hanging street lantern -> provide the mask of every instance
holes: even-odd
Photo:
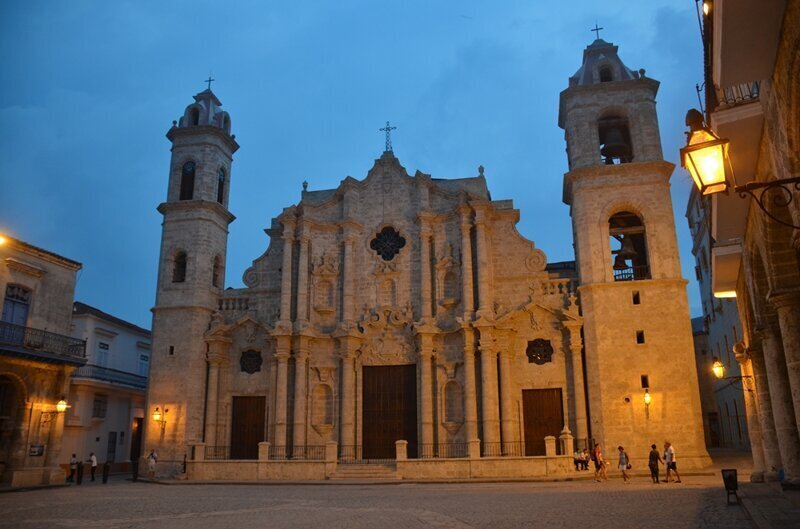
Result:
[[[702,195],[707,195],[726,191],[730,185],[726,177],[725,167],[728,162],[728,156],[729,140],[720,138],[713,130],[705,126],[702,114],[693,108],[686,115],[686,125],[691,128],[687,135],[687,145],[680,150],[682,166],[686,168],[689,172]]]

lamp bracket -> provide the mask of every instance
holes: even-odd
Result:
[[[787,207],[794,199],[794,192],[800,192],[800,177],[793,177],[784,179],[774,180],[767,182],[751,182],[734,188],[741,198],[745,198],[750,195],[762,211],[770,218],[776,222],[794,229],[800,229],[800,225],[795,225],[778,218],[769,212],[764,202],[768,199],[767,193],[774,190],[779,190],[778,194],[772,196],[773,204],[778,207]]]

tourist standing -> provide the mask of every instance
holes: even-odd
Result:
[[[669,483],[670,479],[671,471],[674,471],[676,479],[674,481],[677,483],[681,483],[679,472],[678,474],[675,452],[674,448],[670,442],[665,442],[664,448],[665,452],[664,455],[664,459],[666,467],[666,482]]]
[[[600,445],[598,443],[595,447],[592,454],[592,459],[594,463],[595,469],[595,480],[599,483],[601,480],[607,480],[607,476],[605,467],[605,463],[603,459]]]
[[[659,475],[659,463],[663,463],[663,462],[657,448],[656,444],[652,444],[650,454],[649,452],[648,464],[651,474],[651,478],[654,484],[660,484]]]
[[[150,479],[154,479],[155,477],[157,461],[158,457],[153,448],[147,458],[148,468],[148,475]]]
[[[96,471],[98,464],[97,458],[94,452],[90,452],[90,457],[88,461],[91,465],[91,482],[95,481],[95,477]]]
[[[624,449],[622,445],[618,446],[619,456],[618,467],[622,474],[623,478],[625,484],[628,484],[630,481],[627,471],[631,466],[630,461],[628,455]]]
[[[70,473],[67,479],[68,482],[73,482],[74,480],[78,462],[75,453],[73,453],[70,458],[69,465]]]

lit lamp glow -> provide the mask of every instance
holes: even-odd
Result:
[[[165,431],[166,425],[166,414],[168,413],[168,409],[166,407],[162,412],[159,407],[156,407],[152,414],[152,418],[154,421],[159,423],[161,427],[162,433]]]
[[[704,1],[702,6],[703,12],[706,15],[708,15],[710,11],[710,4],[708,1]]]
[[[703,118],[699,111],[692,109],[687,113],[686,124],[690,127],[686,146],[680,150],[682,166],[688,170],[702,195],[706,195],[726,191],[730,184],[726,177],[725,164],[728,154],[729,140],[720,138],[714,131],[704,125]]]
[[[712,371],[714,375],[718,379],[722,379],[725,373],[725,369],[723,363],[717,358],[713,358]]]
[[[644,398],[644,402],[645,406],[649,406],[651,404],[652,398],[649,392],[649,390],[645,390]]]
[[[157,422],[161,422],[162,420],[162,412],[161,412],[159,407],[156,407],[152,415],[153,420]]]
[[[59,413],[63,413],[67,410],[68,406],[68,405],[66,401],[63,397],[57,402],[56,407],[56,411]]]

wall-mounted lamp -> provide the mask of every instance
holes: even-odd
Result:
[[[712,371],[714,375],[717,379],[723,379],[725,372],[724,364],[716,357],[714,356],[712,366]]]
[[[743,387],[746,391],[753,391],[752,384],[753,377],[750,375],[732,376],[726,377],[724,364],[715,356],[712,361],[712,367],[711,369],[715,377],[719,380],[728,380],[734,382],[738,381],[742,383]]]
[[[59,413],[64,413],[69,407],[68,403],[67,402],[63,396],[62,396],[60,400],[57,402],[56,407],[56,411]]]
[[[152,419],[156,422],[160,423],[161,429],[163,433],[166,426],[167,419],[166,421],[166,415],[169,411],[168,408],[164,408],[163,413],[157,405],[152,414]]]
[[[706,195],[727,191],[732,186],[742,199],[750,195],[762,211],[774,221],[792,228],[800,229],[799,226],[776,217],[768,211],[764,204],[767,192],[778,191],[777,195],[772,195],[773,201],[777,206],[786,207],[794,200],[794,192],[800,191],[800,177],[771,180],[767,182],[750,182],[743,185],[736,185],[735,176],[728,154],[729,140],[721,138],[710,127],[706,126],[703,116],[697,109],[690,109],[686,116],[686,125],[691,129],[687,134],[687,145],[680,150],[681,164],[688,170],[701,194]],[[729,182],[726,173],[726,166],[730,168],[731,182]]]

